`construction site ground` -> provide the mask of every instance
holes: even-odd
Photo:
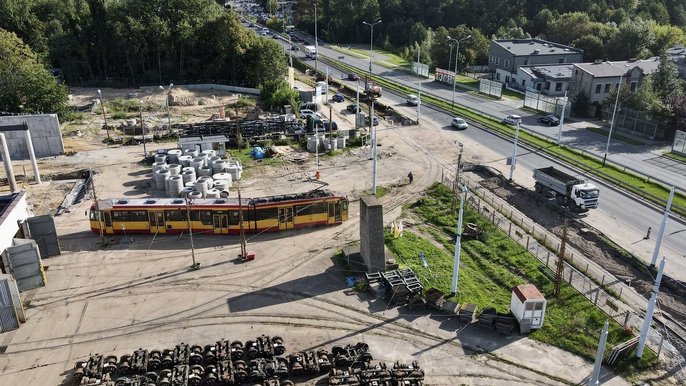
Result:
[[[194,239],[196,259],[202,269],[192,271],[189,236],[107,236],[107,246],[102,248],[99,237],[90,231],[86,213],[93,201],[86,199],[55,217],[63,255],[45,259],[47,286],[24,293],[28,320],[20,329],[0,335],[0,345],[5,351],[0,369],[0,383],[37,385],[68,384],[74,363],[94,353],[122,355],[141,347],[149,349],[169,348],[180,342],[204,345],[223,339],[248,341],[262,334],[283,336],[288,352],[365,341],[376,359],[390,363],[417,360],[426,372],[426,385],[474,384],[479,385],[547,385],[587,383],[593,363],[554,347],[535,342],[520,334],[505,336],[437,314],[388,306],[384,301],[346,287],[344,270],[333,258],[341,248],[359,240],[358,197],[371,187],[371,165],[368,148],[354,148],[320,159],[321,180],[332,190],[346,194],[351,199],[350,220],[340,226],[248,236],[248,249],[256,252],[257,259],[244,263],[239,258],[239,237],[197,235]],[[386,224],[401,216],[403,206],[416,200],[428,186],[442,178],[455,163],[455,150],[443,144],[459,141],[465,145],[463,161],[487,164],[504,172],[506,167],[500,158],[462,132],[442,129],[449,123],[435,121],[429,113],[419,126],[391,127],[382,122],[378,130],[379,141],[378,184],[390,188],[382,199]],[[97,198],[154,196],[150,167],[142,164],[143,146],[106,146],[101,143],[105,135],[99,115],[94,114],[68,131],[81,132],[65,143],[69,155],[39,161],[42,173],[57,175],[81,169],[94,169]],[[307,191],[319,186],[310,180],[316,169],[314,155],[304,154],[304,162],[263,166],[257,161],[246,179],[241,182],[241,193],[246,197]],[[53,181],[38,186],[24,183],[37,214],[47,213],[64,199],[63,193],[52,187]],[[218,97],[216,91],[188,95],[211,101],[203,106],[172,107],[172,116],[205,119],[231,96]],[[345,111],[345,102],[332,108],[339,126],[352,127],[352,116]],[[677,384],[663,370],[641,376],[665,384]],[[605,384],[623,385],[629,382],[603,370]],[[416,176],[412,185],[399,184],[410,170]],[[92,98],[94,90],[74,90],[74,94]],[[175,147],[169,144],[148,144],[148,150]],[[634,237],[626,233],[614,241],[620,244]],[[671,307],[683,313],[677,297]],[[323,381],[316,379],[299,384],[320,385]],[[593,252],[594,243],[578,247]],[[15,171],[28,163],[16,162]],[[543,224],[557,229],[559,222]],[[581,236],[569,236],[581,245]],[[117,91],[125,96],[137,91]],[[621,261],[613,260],[620,270]]]

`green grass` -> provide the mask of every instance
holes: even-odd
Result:
[[[670,189],[662,184],[650,180],[650,176],[644,177],[622,169],[611,164],[603,166],[600,158],[568,148],[563,145],[556,145],[546,139],[520,129],[519,142],[534,148],[534,151],[558,158],[598,178],[613,184],[619,185],[635,194],[662,206],[666,204]],[[510,137],[514,137],[514,128],[503,124],[497,119],[461,106],[451,107],[450,101],[445,101],[425,93],[422,97],[424,103],[433,105],[451,113],[477,122],[486,126],[491,130]],[[388,90],[393,90],[403,93],[414,93],[414,89],[393,83],[374,75],[373,81]],[[675,193],[672,210],[682,215],[686,215],[686,196],[682,193]],[[355,68],[339,62],[334,63],[349,72],[362,74],[361,70]]]
[[[640,141],[635,140],[627,136],[620,134],[622,133],[613,132],[612,139],[622,142],[634,145],[644,145],[644,143]],[[609,131],[602,128],[589,126],[584,129],[607,137]]]
[[[347,54],[356,58],[363,59],[365,59],[369,57],[369,53],[368,51],[365,55],[361,50],[354,48],[343,47],[337,45],[333,45],[329,47],[336,51]]]
[[[667,152],[663,153],[663,157],[664,156],[680,162],[686,163],[686,156],[672,152]]]
[[[519,100],[524,100],[524,94],[512,90],[506,89],[504,89],[502,93],[503,97],[507,97],[507,98]]]
[[[386,67],[394,68],[399,67],[409,67],[411,63],[399,56],[390,52],[384,50],[374,49],[375,57],[374,63]],[[347,54],[360,59],[369,59],[369,50],[351,47],[339,46],[329,46],[336,51]],[[383,55],[385,57],[382,61],[378,59],[379,55]]]
[[[459,85],[461,85],[478,89],[479,87],[480,82],[478,79],[474,79],[463,75],[458,74],[457,79],[458,86]]]
[[[468,206],[465,206],[464,223],[475,222],[485,233],[482,239],[463,240],[456,300],[461,303],[466,302],[475,304],[480,308],[493,307],[499,312],[509,312],[511,288],[517,284],[532,283],[546,296],[548,301],[544,327],[530,334],[531,338],[566,350],[589,359],[594,357],[600,331],[608,316],[573,288],[565,283],[561,288],[561,295],[556,299],[551,296],[555,284],[538,269],[540,263],[536,258]],[[386,244],[402,266],[412,268],[417,274],[426,289],[433,287],[450,294],[457,215],[451,213],[452,197],[450,189],[440,184],[435,184],[409,209],[428,224],[411,232],[406,230],[402,237],[394,238],[390,233],[386,233]],[[611,320],[607,347],[615,345],[632,337],[617,323]],[[642,360],[625,367],[618,367],[626,375],[653,365],[657,361],[653,352],[646,352]],[[420,258],[420,252],[424,253],[429,268],[424,268]]]

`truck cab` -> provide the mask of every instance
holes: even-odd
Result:
[[[585,184],[574,185],[572,189],[571,200],[572,198],[577,207],[585,210],[597,208],[598,207],[599,193],[599,189],[595,185],[587,183],[583,183]]]

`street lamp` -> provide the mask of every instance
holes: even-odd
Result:
[[[192,262],[191,269],[196,270],[200,268],[200,264],[196,262],[195,253],[194,249],[193,236],[190,212],[190,207],[192,204],[192,199],[189,203],[188,195],[184,196],[186,209],[187,219],[187,223],[190,239],[191,250]]]
[[[99,95],[100,102],[105,126],[108,140],[110,139],[109,128],[106,117],[105,109],[102,97],[101,91],[99,88],[97,91]]]
[[[317,4],[315,1],[314,5],[315,17],[314,26],[315,42],[315,77],[317,73],[318,53],[318,48],[317,27]]]
[[[512,181],[515,168],[516,168],[517,147],[518,145],[518,138],[520,126],[520,122],[518,120],[516,123],[516,127],[514,140],[513,149],[509,174],[509,180]]]
[[[374,26],[382,22],[382,20],[379,20],[373,23],[369,23],[365,21],[362,23],[371,27],[370,32],[370,50],[369,67],[369,72],[371,77],[372,71],[372,67],[373,47],[373,30]]]
[[[450,46],[449,63],[448,68],[447,66],[448,71],[451,67],[452,63],[452,58],[453,42],[451,42],[455,39],[451,39],[448,35],[448,41]]]
[[[457,43],[456,46],[456,53],[455,66],[453,82],[453,89],[451,107],[452,108],[454,107],[455,93],[455,89],[457,76],[458,66],[459,52],[460,42],[471,38],[472,36],[473,35],[469,35],[459,40],[448,37],[451,41],[455,41]]]
[[[612,118],[609,132],[604,155],[603,158],[602,165],[604,168],[606,161],[607,155],[608,155],[611,137],[615,120],[615,118],[618,106],[618,102],[621,89],[622,81],[624,74],[623,72],[620,77],[616,92],[616,98]],[[614,65],[610,62],[606,62],[610,65]],[[628,65],[623,66],[628,68]]]

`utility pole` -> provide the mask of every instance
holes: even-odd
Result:
[[[460,196],[460,204],[457,229],[454,259],[453,274],[452,278],[451,295],[454,296],[457,292],[457,285],[458,281],[460,260],[461,242],[462,233],[463,211],[463,206],[466,199],[467,192],[467,188],[464,184],[462,189],[465,197]]]
[[[333,129],[332,110],[332,106],[333,105],[329,104],[329,142],[330,150],[333,151]]]
[[[360,97],[359,90],[359,78],[356,83],[356,103],[355,122],[355,129],[358,129],[358,117],[360,113],[360,109],[359,98]]]
[[[514,170],[516,169],[516,161],[517,153],[518,139],[520,124],[518,121],[516,124],[516,128],[513,147],[513,151],[511,161],[509,176],[509,180],[512,181],[513,179]]]
[[[420,113],[421,101],[421,78],[418,82],[418,93],[417,114],[417,125],[419,125],[421,112]],[[417,71],[419,74],[421,64],[420,59],[421,49],[421,45],[419,45],[418,56],[417,63],[418,63],[417,67]]]
[[[646,314],[639,338],[638,345],[636,349],[636,357],[641,358],[644,350],[645,344],[650,327],[659,290],[664,268],[666,261],[664,256],[659,267],[651,297],[647,307]]]
[[[91,188],[92,189],[95,206],[98,222],[98,226],[101,239],[101,246],[105,244],[103,224],[102,217],[102,212],[100,211],[99,204],[97,197],[96,190],[94,182],[94,174],[92,168],[89,171],[90,176]]]
[[[143,100],[140,100],[141,105],[140,106],[140,116],[142,135],[143,141],[144,157],[144,161],[146,157],[147,159],[146,141],[145,134],[145,127],[143,119]]]
[[[675,191],[675,186],[672,186],[665,209],[662,221],[659,230],[655,246],[652,257],[650,266],[655,267],[663,238],[670,212],[673,198]]]
[[[315,13],[315,21],[314,26],[315,32],[314,30],[315,40],[315,76],[316,76],[318,68],[317,63],[318,65],[318,52],[317,23],[317,4],[315,1],[314,5]]]
[[[455,214],[457,203],[457,185],[458,187],[460,182],[461,166],[461,160],[463,152],[463,145],[461,142],[457,142],[459,148],[457,164],[456,173],[455,179],[453,185],[453,195],[452,210],[452,214]]]
[[[554,297],[559,297],[561,284],[562,280],[564,266],[565,250],[566,250],[567,234],[568,221],[569,220],[565,219],[559,253],[558,252],[558,257],[556,270],[555,283],[553,294]]]
[[[596,355],[593,372],[592,371],[591,377],[588,383],[588,386],[597,386],[600,384],[599,379],[602,362],[606,344],[608,335],[609,324],[607,320],[606,320],[600,336],[599,343]]]
[[[100,102],[105,126],[108,140],[110,139],[109,128],[107,121],[104,103],[102,97],[101,91],[99,88],[97,91],[99,95]]]
[[[187,224],[189,233],[191,250],[192,262],[191,269],[196,270],[200,268],[200,264],[196,262],[195,254],[194,249],[194,245],[192,227],[190,216],[190,205],[189,200],[187,195],[184,196],[186,208],[187,220]]]
[[[559,145],[561,141],[561,137],[564,123],[566,106],[567,104],[567,90],[565,90],[565,91],[562,110],[558,132],[556,145]]]
[[[371,103],[370,110],[370,134],[372,134],[372,143],[373,165],[373,174],[372,172],[373,178],[372,185],[373,195],[376,196],[377,190],[376,181],[377,183],[377,146],[376,129],[374,125],[374,105],[373,96],[370,96]]]
[[[170,83],[166,99],[166,103],[168,119],[168,131],[170,135],[172,131],[171,120],[170,110],[169,99],[171,96],[171,90],[173,86],[173,83]]]
[[[244,221],[242,203],[240,188],[240,184],[237,184],[238,197],[239,207],[239,220],[240,240],[240,245],[241,251],[239,257],[245,260],[247,256],[246,247],[246,241],[244,225]]]

